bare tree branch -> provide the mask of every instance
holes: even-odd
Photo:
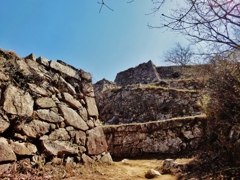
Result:
[[[110,10],[113,11],[115,11],[107,5],[104,1],[104,0],[101,1],[103,2],[98,2],[96,3],[101,4],[101,6],[99,12],[100,14],[101,12],[101,11],[104,5],[105,6]]]

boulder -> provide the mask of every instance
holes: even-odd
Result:
[[[102,127],[94,127],[96,128],[87,131],[87,146],[88,154],[91,155],[96,155],[101,153],[107,151],[107,147],[108,148],[104,133],[103,132]]]
[[[78,152],[78,146],[75,145],[70,143],[69,141],[63,141],[55,140],[57,141],[47,140],[43,140],[42,139],[41,144],[44,150],[45,155],[48,156],[62,156],[66,154],[77,154]]]
[[[12,85],[9,85],[6,90],[4,94],[4,99],[3,108],[7,113],[21,116],[25,116],[29,117],[32,116],[33,110],[33,106],[34,102],[32,98],[29,93],[18,88]]]
[[[89,129],[85,121],[79,116],[77,112],[70,108],[65,105],[59,105],[59,107],[64,117],[66,124],[70,125],[71,126],[72,126],[77,129],[82,130],[84,131]]]
[[[34,144],[28,143],[12,142],[10,144],[12,148],[15,153],[15,154],[20,155],[32,155],[36,153],[37,152],[37,148]]]
[[[17,159],[15,153],[14,153],[12,148],[11,147],[8,143],[6,139],[2,137],[0,137],[0,162],[3,163],[1,162],[12,161],[16,161]]]

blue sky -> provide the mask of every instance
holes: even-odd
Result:
[[[42,56],[50,60],[61,60],[79,69],[82,69],[92,74],[93,82],[98,81],[105,78],[113,82],[118,72],[123,71],[131,67],[134,67],[141,63],[151,60],[158,66],[166,65],[160,58],[163,52],[168,50],[174,46],[175,42],[183,42],[185,38],[172,32],[156,29],[149,29],[146,24],[158,25],[161,14],[169,11],[167,4],[162,11],[155,15],[144,15],[150,12],[153,5],[150,0],[136,0],[132,3],[127,3],[129,0],[105,0],[105,3],[115,11],[111,11],[105,7],[99,14],[100,5],[96,2],[99,0],[0,0],[0,47],[4,50],[14,50],[20,57],[24,57],[33,52],[37,57]]]

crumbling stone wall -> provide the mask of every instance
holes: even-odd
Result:
[[[119,72],[116,77],[114,82],[119,86],[124,86],[134,84],[140,84],[138,83],[146,84],[150,83],[157,82],[161,79],[160,78],[157,71],[155,66],[152,62],[151,60],[146,63],[143,63],[134,68],[131,68],[125,71]]]
[[[154,122],[134,124],[116,125],[105,125],[103,128],[111,155],[115,157],[142,157],[143,155],[160,154],[169,154],[185,152],[195,150],[199,148],[203,145],[204,141],[205,128],[206,124],[206,117],[202,116],[197,116],[193,117],[190,117],[174,119],[167,120]]]
[[[149,84],[150,85],[134,85],[112,89],[110,89],[103,91],[96,96],[96,100],[99,111],[100,112],[99,117],[101,121],[107,124],[122,124],[154,121],[167,119],[177,117],[189,116],[198,115],[202,113],[202,109],[201,96],[198,90],[184,90],[167,88],[160,86],[153,85]]]
[[[37,58],[32,54],[24,59],[18,57],[12,53],[0,50],[0,146],[0,163],[15,161],[22,157],[34,157],[32,161],[46,157],[50,159],[57,156],[66,158],[69,154],[75,161],[82,162],[105,159],[110,156],[107,152],[107,145],[103,131],[98,118],[98,110],[95,101],[94,93],[91,76],[90,74],[82,70],[78,70],[60,61],[49,61],[42,57]],[[41,156],[41,158],[36,158],[36,156]]]

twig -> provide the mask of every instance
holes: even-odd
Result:
[[[115,11],[107,5],[105,4],[104,0],[101,1],[103,2],[98,2],[96,3],[101,4],[101,6],[99,12],[100,13],[101,13],[102,7],[105,6],[110,10],[113,11]]]

